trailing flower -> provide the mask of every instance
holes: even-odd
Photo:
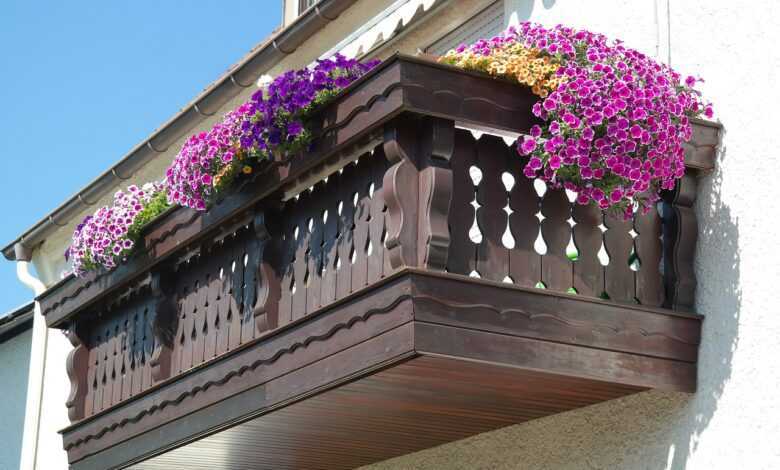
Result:
[[[164,183],[148,183],[140,187],[132,185],[127,188],[127,192],[119,191],[115,193],[112,205],[99,208],[93,215],[87,217],[75,229],[72,242],[65,254],[66,259],[71,259],[73,272],[78,276],[98,266],[112,268],[129,255],[138,239],[142,228],[157,217],[169,207]]]
[[[541,100],[533,105],[532,111],[544,124],[532,126],[528,135],[518,140],[518,153],[528,157],[523,173],[530,178],[540,178],[555,188],[563,187],[577,193],[577,202],[584,205],[592,201],[601,207],[621,210],[629,219],[638,207],[647,212],[658,199],[660,190],[672,189],[685,172],[683,143],[691,139],[691,117],[701,116],[712,117],[712,105],[702,101],[700,93],[693,88],[700,79],[688,76],[685,80],[670,67],[602,35],[559,25],[551,29],[527,22],[499,36],[448,52],[440,61],[468,69],[480,71],[527,85]]]
[[[189,138],[166,173],[166,178],[170,187],[169,202],[199,210],[205,210],[212,195],[227,187],[236,175],[252,171],[252,165],[261,159],[294,154],[307,149],[311,141],[311,135],[305,121],[317,107],[325,103],[342,89],[374,67],[378,62],[363,63],[337,55],[332,59],[318,61],[314,68],[286,72],[272,81],[267,89],[262,89],[253,94],[250,100],[229,113],[209,131],[196,134]]]

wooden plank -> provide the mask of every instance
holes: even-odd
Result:
[[[469,236],[469,231],[475,218],[475,211],[472,203],[477,195],[468,170],[477,163],[476,144],[471,132],[461,129],[456,129],[454,151],[450,163],[453,174],[453,195],[449,215],[450,235],[451,239],[447,267],[448,272],[464,275],[468,275],[476,269],[476,246]]]
[[[536,251],[534,245],[539,233],[539,221],[536,215],[539,210],[540,199],[534,188],[532,180],[523,175],[522,171],[528,158],[514,156],[510,157],[509,172],[513,175],[515,182],[510,192],[509,205],[512,212],[509,218],[509,226],[515,241],[515,247],[510,252],[510,276],[515,284],[524,287],[535,287],[542,277],[541,273],[542,265],[541,256]]]
[[[507,167],[505,143],[498,137],[490,135],[483,135],[477,143],[477,156],[478,166],[482,172],[482,177],[477,190],[477,201],[480,206],[477,210],[477,221],[482,234],[482,241],[477,248],[477,271],[482,278],[498,281],[502,281],[509,275],[509,252],[502,242],[502,238],[507,226],[507,215],[504,209],[508,202],[508,195],[500,177]]]
[[[664,301],[664,294],[663,277],[660,271],[660,265],[662,258],[661,229],[662,230],[660,217],[654,207],[648,214],[642,215],[637,214],[634,221],[634,229],[638,236],[634,240],[635,251],[639,261],[639,268],[635,273],[635,297],[642,305],[661,307]]]
[[[609,263],[605,269],[605,291],[612,301],[623,303],[636,303],[634,295],[634,277],[629,265],[630,256],[633,245],[633,240],[629,232],[632,226],[630,221],[624,220],[622,214],[614,214],[607,212],[604,218],[604,225],[608,228],[604,234],[604,245],[609,257]]]
[[[571,229],[567,221],[570,215],[571,206],[563,189],[556,189],[548,188],[543,198],[541,205],[542,214],[545,218],[541,223],[541,232],[547,247],[547,252],[542,258],[542,281],[547,288],[559,292],[567,292],[572,286],[572,265],[566,254],[566,249],[571,237]]]

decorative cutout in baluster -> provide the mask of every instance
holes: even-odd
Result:
[[[574,240],[578,254],[577,259],[573,264],[573,286],[578,294],[593,297],[600,297],[604,291],[604,269],[598,258],[598,253],[602,245],[602,233],[599,227],[602,221],[602,210],[593,203],[585,205],[575,204],[572,213],[573,218],[576,223],[573,228]]]
[[[70,421],[74,422],[84,418],[87,407],[86,402],[89,388],[92,384],[89,381],[90,375],[88,371],[90,364],[90,353],[85,344],[85,336],[80,325],[71,324],[66,331],[67,337],[73,348],[68,355],[66,363],[66,369],[70,382],[70,393],[66,401],[66,405]]]
[[[660,237],[661,231],[661,220],[657,210],[653,208],[648,214],[641,215],[637,214],[634,221],[634,229],[638,236],[634,240],[635,253],[639,260],[639,269],[635,273],[635,284],[636,298],[641,304],[656,307],[663,305],[664,297],[663,279],[660,270],[660,264],[662,257],[662,246]]]
[[[534,244],[539,233],[539,221],[536,215],[539,210],[540,199],[534,187],[533,181],[522,174],[527,158],[520,158],[516,156],[510,156],[509,168],[516,179],[509,196],[509,206],[512,210],[509,219],[509,225],[515,240],[515,248],[509,251],[510,259],[510,276],[516,285],[527,287],[535,287],[541,278],[541,270],[542,262],[541,257],[534,248]]]
[[[693,264],[698,233],[698,225],[695,212],[693,208],[696,200],[696,191],[698,183],[694,175],[686,174],[682,179],[678,181],[674,191],[670,191],[663,194],[662,214],[663,222],[664,275],[666,296],[664,307],[689,311],[693,310],[695,299],[696,278]]]
[[[609,263],[605,269],[605,290],[609,298],[615,302],[628,303],[635,303],[634,292],[634,274],[629,265],[629,260],[634,241],[629,233],[632,226],[631,221],[626,221],[621,214],[615,214],[608,212],[604,216],[604,225],[608,228],[604,234],[604,244],[609,257]]]
[[[255,263],[249,267],[256,266],[255,283],[256,298],[254,303],[253,312],[255,320],[255,326],[257,334],[276,329],[278,325],[279,316],[280,280],[272,265],[273,259],[273,253],[266,249],[272,240],[267,224],[267,217],[264,211],[258,211],[255,215],[252,222],[255,240],[253,250],[255,254],[253,259]]]
[[[450,211],[448,216],[451,240],[447,264],[447,271],[456,274],[467,275],[476,269],[476,247],[468,235],[475,217],[475,211],[472,205],[476,194],[472,179],[469,174],[470,168],[476,164],[476,143],[471,133],[458,128],[455,133],[454,153],[450,161],[453,175],[453,193]]]
[[[477,210],[477,219],[482,235],[482,240],[477,249],[477,266],[476,270],[482,278],[498,281],[503,281],[509,274],[509,250],[503,246],[502,237],[507,226],[507,214],[504,210],[507,202],[507,194],[501,178],[502,173],[507,170],[507,147],[501,138],[491,135],[483,135],[477,143],[478,157],[478,165],[482,172],[482,177],[477,190],[477,200],[480,206]]]

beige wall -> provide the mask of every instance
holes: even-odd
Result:
[[[507,12],[519,20],[530,19],[548,24],[567,23],[625,39],[627,44],[671,63],[682,72],[704,76],[703,93],[715,102],[716,114],[725,127],[715,173],[701,180],[697,208],[700,235],[696,259],[698,283],[696,310],[705,316],[699,364],[698,391],[693,395],[647,392],[485,434],[371,466],[365,469],[465,470],[554,469],[747,469],[780,469],[780,403],[777,398],[780,387],[780,318],[776,301],[780,279],[780,253],[776,241],[780,201],[775,195],[776,179],[780,178],[779,138],[773,118],[780,95],[775,83],[780,72],[780,57],[769,49],[779,42],[780,7],[772,0],[747,2],[662,0],[623,1],[617,0],[507,0]]]

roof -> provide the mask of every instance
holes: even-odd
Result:
[[[32,301],[0,316],[0,343],[6,341],[16,335],[32,327],[34,310],[34,304]]]
[[[209,86],[184,108],[124,156],[114,165],[4,247],[2,251],[7,260],[28,259],[31,251],[58,229],[70,225],[73,218],[89,207],[94,205],[105,195],[114,189],[119,182],[131,178],[136,171],[158,155],[168,150],[169,146],[202,121],[218,112],[221,107],[245,89],[253,86],[256,78],[277,63],[284,57],[292,53],[309,37],[352,5],[357,0],[320,0],[315,6],[308,9],[289,25],[275,33],[248,53],[245,57]],[[18,250],[13,249],[17,244],[21,245]]]

